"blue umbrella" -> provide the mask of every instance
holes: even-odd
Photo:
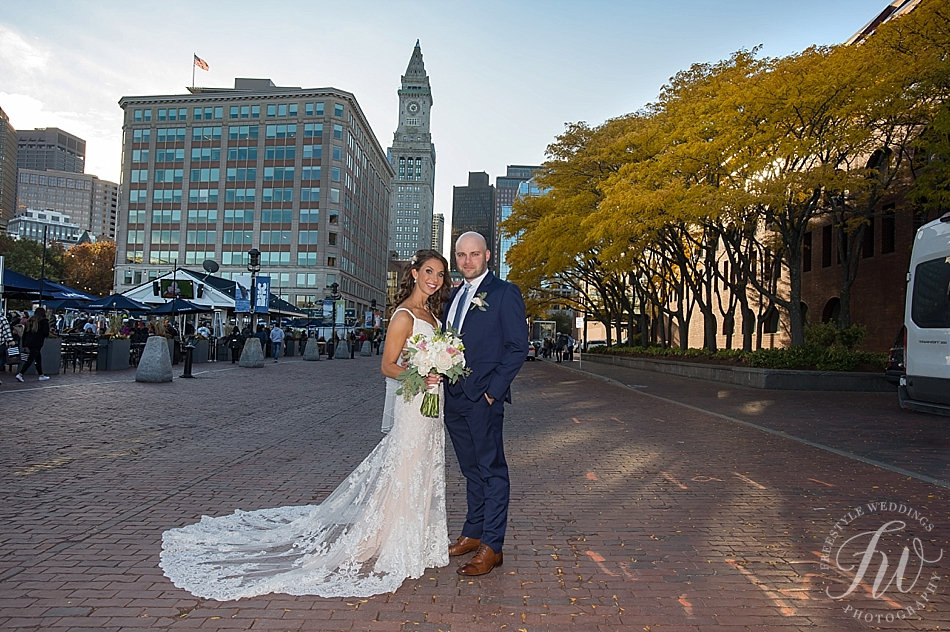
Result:
[[[167,315],[190,314],[213,311],[213,308],[199,305],[184,299],[176,298],[168,302],[151,309],[150,314],[157,315]]]
[[[92,311],[116,311],[137,312],[147,312],[153,309],[149,306],[134,300],[122,294],[115,294],[98,299],[86,305],[85,309]]]

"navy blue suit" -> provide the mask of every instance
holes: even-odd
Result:
[[[476,290],[475,297],[484,297],[485,311],[480,310],[473,302],[466,314],[460,332],[465,348],[466,362],[472,373],[453,384],[446,384],[445,391],[444,419],[462,472],[467,481],[467,514],[461,535],[481,540],[496,552],[501,552],[506,528],[510,485],[503,444],[504,403],[511,401],[511,384],[526,359],[528,335],[523,298],[517,286],[497,278],[490,271]],[[459,287],[445,307],[443,322],[448,322],[448,316]],[[496,401],[489,406],[486,393]]]

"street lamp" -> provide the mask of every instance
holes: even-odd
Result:
[[[336,342],[335,327],[336,321],[337,301],[341,298],[341,294],[339,291],[339,284],[335,282],[330,285],[331,291],[329,297],[332,301],[331,334],[330,344],[333,349],[333,354],[330,358],[335,357],[335,349]]]
[[[257,318],[256,317],[256,274],[261,270],[260,260],[261,254],[258,249],[253,248],[248,251],[249,261],[247,269],[251,274],[250,313],[252,321],[252,332],[256,333]]]

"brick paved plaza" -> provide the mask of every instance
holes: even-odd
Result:
[[[395,593],[364,599],[329,599],[272,595],[232,602],[202,600],[172,586],[157,565],[163,530],[234,510],[320,502],[378,442],[382,392],[377,357],[306,363],[294,357],[254,370],[226,363],[199,365],[193,378],[158,384],[134,383],[134,373],[66,373],[46,382],[15,383],[9,373],[0,374],[0,464],[3,480],[0,541],[0,631],[269,630],[489,631],[590,630],[676,631],[819,630],[950,630],[950,420],[899,411],[891,393],[799,393],[754,390],[594,364],[527,363],[515,384],[515,404],[507,408],[506,445],[512,476],[512,503],[504,566],[481,578],[461,579],[454,563],[407,582]],[[943,554],[912,583],[919,566],[913,549],[904,576],[887,585],[900,556],[899,545],[881,543],[871,568],[847,598],[831,599],[824,590],[844,592],[856,576],[823,565],[822,550],[836,525],[880,527],[885,518],[866,516],[849,525],[848,512],[876,501],[890,501],[915,509],[925,558]],[[464,487],[449,447],[448,503],[451,538],[457,536],[464,509]],[[890,566],[880,587],[874,579],[885,553]],[[895,617],[911,607],[915,616]]]

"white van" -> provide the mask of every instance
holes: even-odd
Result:
[[[916,234],[911,257],[904,317],[906,331],[905,352],[905,375],[900,378],[898,390],[900,406],[904,408],[940,414],[950,415],[950,212],[940,218],[921,227]]]

